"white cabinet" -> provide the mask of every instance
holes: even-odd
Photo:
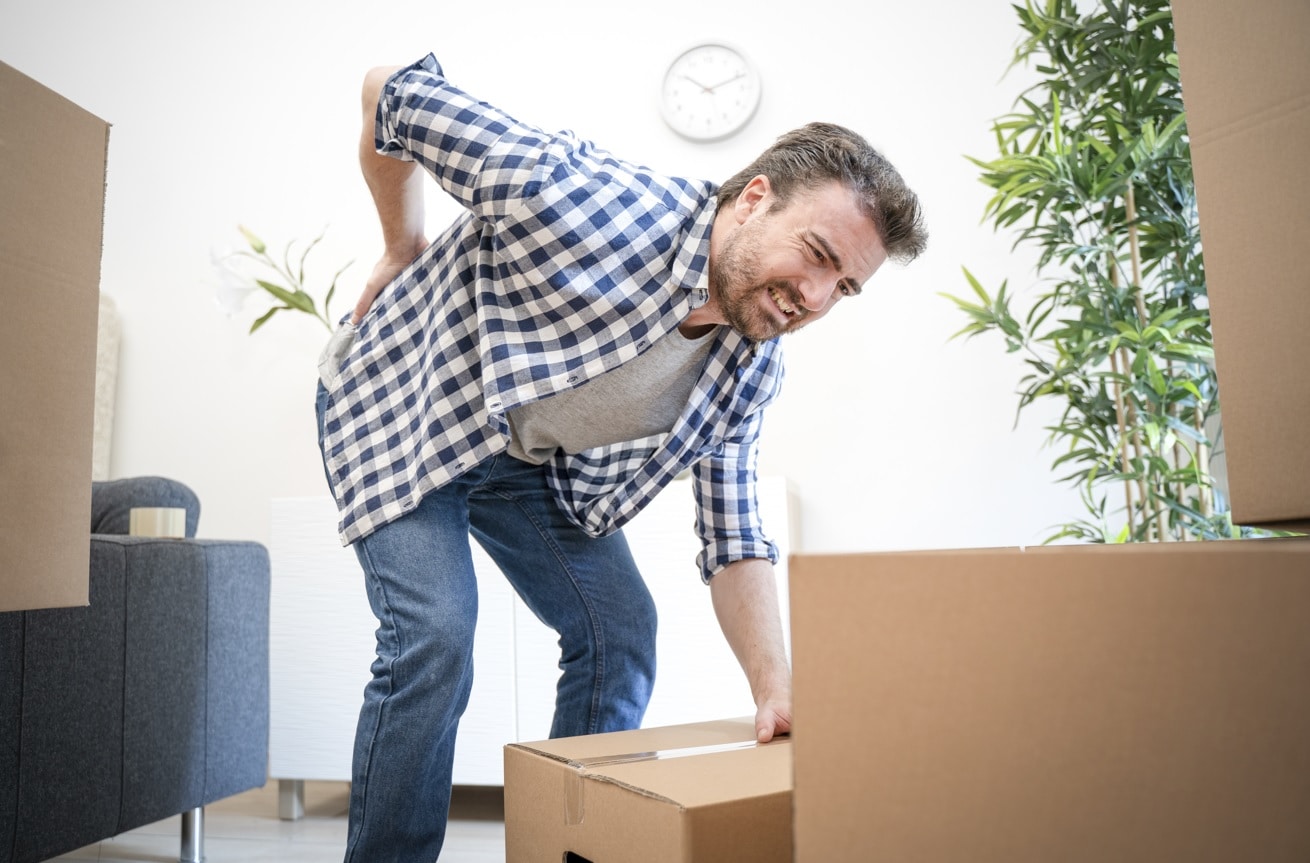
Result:
[[[342,548],[336,534],[337,512],[330,496],[273,500],[270,551],[272,577],[270,620],[270,776],[281,779],[349,780],[355,726],[374,655],[376,623],[367,601],[362,572],[352,548]],[[517,732],[513,707],[515,664],[513,591],[484,556],[478,560],[480,617],[475,639],[476,682],[461,726],[456,761],[456,782],[463,784],[501,784],[500,747]],[[496,759],[485,757],[494,749]]]
[[[270,543],[272,572],[270,777],[281,780],[283,817],[296,817],[303,802],[297,797],[300,780],[348,780],[355,725],[375,648],[373,619],[354,552],[341,546],[336,535],[337,512],[329,496],[274,499]],[[656,686],[644,725],[656,726],[751,714],[754,708],[746,681],[716,622],[709,595],[695,565],[694,505],[689,480],[672,482],[624,531],[660,613]],[[462,785],[502,785],[504,744],[548,737],[558,676],[556,635],[537,620],[474,541],[480,609],[474,649],[475,680],[469,704],[459,728],[453,782]],[[787,632],[786,559],[792,540],[791,495],[783,478],[763,478],[759,486],[763,523],[783,553],[778,569],[780,598]]]

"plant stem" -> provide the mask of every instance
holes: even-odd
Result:
[[[1202,408],[1202,400],[1198,399],[1193,412],[1193,424],[1198,434],[1199,439],[1197,444],[1196,453],[1198,471],[1202,472],[1205,479],[1200,485],[1200,499],[1201,513],[1208,518],[1212,515],[1212,502],[1213,484],[1212,475],[1209,468],[1209,448],[1206,443],[1204,424],[1205,412]]]
[[[1145,327],[1149,323],[1142,290],[1141,267],[1141,258],[1135,201],[1135,188],[1131,179],[1127,185],[1125,200],[1125,215],[1127,223],[1132,271],[1132,290],[1138,313],[1141,327]]]
[[[1136,536],[1136,526],[1135,509],[1140,508],[1144,521],[1143,525],[1149,538],[1150,526],[1146,518],[1146,507],[1149,498],[1143,477],[1139,475],[1135,481],[1137,486],[1139,505],[1134,507],[1131,491],[1131,464],[1129,450],[1130,445],[1137,463],[1141,464],[1141,446],[1134,415],[1124,391],[1120,376],[1120,366],[1123,370],[1122,377],[1127,378],[1132,365],[1125,349],[1121,347],[1110,355],[1114,379],[1114,391],[1119,432],[1121,457],[1125,479],[1125,495],[1130,535]],[[1113,288],[1119,287],[1119,269],[1113,253],[1107,253],[1109,258],[1109,278]]]
[[[1119,436],[1119,444],[1121,467],[1125,477],[1123,482],[1129,535],[1135,535],[1135,524],[1132,491],[1128,458],[1125,407],[1120,379],[1118,351],[1110,354],[1111,367],[1113,375],[1112,381]]]
[[[1135,202],[1135,184],[1129,179],[1125,195],[1125,216],[1128,235],[1132,278],[1131,287],[1139,319],[1139,330],[1143,330],[1149,325],[1149,318],[1144,299],[1141,274],[1141,258],[1140,243]],[[1155,526],[1157,539],[1163,541],[1168,537],[1167,520],[1164,508],[1157,505],[1156,509]],[[1152,498],[1159,500],[1167,499],[1168,495],[1165,478],[1161,477],[1151,483]],[[1137,434],[1137,423],[1134,422],[1136,442],[1140,445],[1140,438]]]
[[[1146,540],[1151,541],[1153,524],[1150,515],[1150,505],[1155,497],[1147,473],[1147,461],[1143,456],[1144,448],[1141,434],[1139,413],[1133,400],[1125,395],[1126,416],[1130,432],[1130,440],[1135,464],[1139,466],[1137,480],[1140,512]],[[1131,368],[1131,363],[1125,352],[1123,360],[1125,368]]]
[[[1185,502],[1187,483],[1181,478],[1185,461],[1185,456],[1188,452],[1181,439],[1176,434],[1172,450],[1174,471],[1179,475],[1175,493],[1178,502]],[[1179,541],[1186,541],[1190,538],[1181,519],[1176,519],[1174,534]],[[1177,402],[1171,402],[1166,409],[1168,416],[1181,423],[1180,410]],[[1169,382],[1174,381],[1174,363],[1171,359],[1167,361],[1166,367]]]

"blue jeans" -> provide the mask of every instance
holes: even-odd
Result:
[[[378,621],[377,654],[359,718],[354,749],[346,863],[432,863],[445,839],[456,731],[473,683],[472,652],[479,597],[468,542],[472,534],[538,618],[558,633],[562,656],[551,736],[571,736],[639,727],[655,681],[655,606],[621,533],[595,539],[567,520],[547,482],[544,469],[502,454],[488,459],[458,479],[426,495],[416,509],[353,544],[364,573],[370,605]],[[320,429],[326,394],[319,388]]]

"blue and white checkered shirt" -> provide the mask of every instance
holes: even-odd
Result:
[[[329,478],[341,513],[340,538],[348,544],[416,507],[423,495],[508,447],[508,409],[570,389],[635,357],[678,325],[708,298],[708,252],[716,186],[711,182],[661,176],[622,160],[567,132],[548,135],[451,86],[431,55],[389,79],[378,105],[375,142],[379,152],[419,164],[467,210],[379,296],[363,320],[337,377],[329,382],[322,441]],[[547,464],[548,479],[568,517],[593,536],[619,529],[685,468],[693,468],[702,578],[743,557],[777,559],[777,547],[761,532],[756,497],[756,452],[763,408],[776,396],[783,371],[777,340],[754,344],[728,327],[719,327],[692,397],[668,434],[557,456]]]

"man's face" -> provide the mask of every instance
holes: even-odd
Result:
[[[724,241],[710,274],[711,297],[728,324],[751,340],[762,341],[796,330],[824,316],[842,297],[859,293],[887,257],[876,231],[851,192],[837,182],[812,191],[797,191],[785,206],[779,206],[764,177],[756,177],[741,195],[735,209],[736,226]]]

